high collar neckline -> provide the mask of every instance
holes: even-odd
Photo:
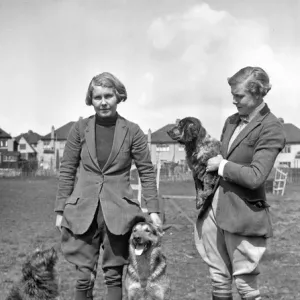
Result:
[[[106,118],[100,117],[97,113],[96,116],[96,124],[104,126],[110,126],[115,125],[118,117],[118,113],[116,113],[115,116],[109,117],[104,117]]]

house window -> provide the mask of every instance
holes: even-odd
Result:
[[[60,144],[60,149],[64,149],[66,144],[66,142],[65,141],[61,141]]]
[[[54,145],[49,142],[51,141],[44,141],[44,147],[43,145],[44,151],[49,151],[51,151],[47,153],[54,153]],[[45,153],[47,152],[43,152]]]
[[[180,151],[184,151],[185,149],[184,145],[179,144],[178,149]]]
[[[20,144],[20,150],[26,150],[26,144]]]
[[[295,157],[295,159],[300,159],[300,151],[298,152],[297,153]]]
[[[156,151],[161,152],[168,152],[169,150],[169,145],[167,144],[157,144],[156,147]]]
[[[3,157],[3,161],[9,162],[13,162],[17,161],[17,157],[8,155],[4,155]]]
[[[282,153],[291,153],[291,146],[290,145],[286,145],[284,149],[283,148]]]
[[[3,147],[7,147],[7,140],[1,140],[0,142],[0,146]]]

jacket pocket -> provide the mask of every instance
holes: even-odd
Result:
[[[67,205],[68,204],[76,205],[78,201],[80,198],[81,197],[75,196],[71,196],[66,200],[65,204]]]
[[[269,208],[270,206],[267,202],[263,200],[251,201],[251,202],[247,200],[244,199],[244,200],[250,208],[251,207],[255,212],[255,210],[258,211],[262,210],[266,208]]]
[[[133,200],[128,198],[129,197],[123,197],[123,199],[127,201],[127,203],[138,206],[139,208],[140,206],[141,205],[137,202]]]

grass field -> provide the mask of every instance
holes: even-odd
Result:
[[[13,281],[19,278],[21,266],[27,254],[39,245],[51,246],[59,244],[59,234],[54,227],[55,216],[53,212],[57,181],[54,177],[49,179],[0,179],[0,300],[4,300]],[[299,221],[300,211],[300,187],[288,186],[286,196],[283,197],[268,195],[274,226],[275,237],[270,239],[268,249],[261,266],[260,287],[264,299],[284,300],[295,299],[300,299],[300,225]],[[163,248],[168,260],[168,271],[172,280],[173,300],[188,299],[210,300],[210,285],[207,268],[201,260],[193,242],[193,228],[185,218],[173,208],[167,199],[166,204],[166,223],[181,224],[180,228],[171,228],[165,234],[163,240]],[[63,260],[61,254],[58,266],[60,281],[61,300],[72,299],[73,294],[74,272],[73,267]],[[194,195],[194,187],[192,182],[161,183],[160,194],[187,195]],[[177,204],[185,211],[190,218],[195,219],[196,215],[193,200],[176,200]],[[102,298],[104,294],[102,275],[99,271],[95,291],[97,300]],[[235,299],[239,299],[235,291]]]

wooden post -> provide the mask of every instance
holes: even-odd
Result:
[[[152,151],[151,146],[151,130],[149,127],[147,138],[148,145],[150,153],[150,156],[152,152],[151,149]]]
[[[157,189],[159,192],[159,188],[160,176],[161,164],[160,159],[158,159],[157,166],[157,172],[156,177],[157,185]]]

